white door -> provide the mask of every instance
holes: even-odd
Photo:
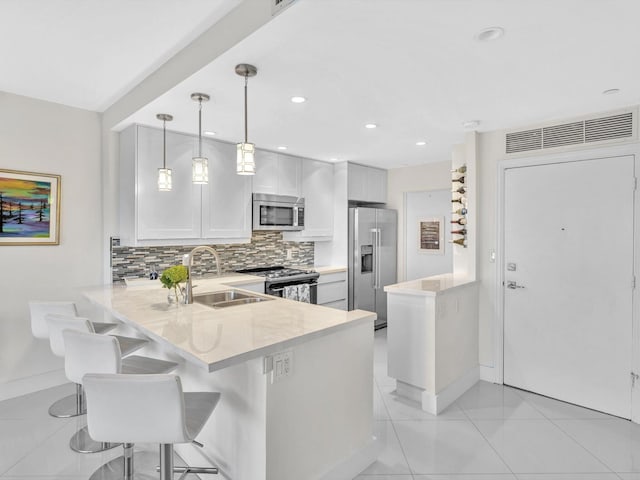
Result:
[[[504,276],[504,383],[513,386],[626,418],[631,416],[632,317],[634,164],[632,155],[573,162],[505,169]]]

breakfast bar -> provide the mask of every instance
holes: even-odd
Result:
[[[375,459],[376,443],[373,436],[372,398],[373,380],[373,331],[374,313],[356,310],[349,312],[259,294],[243,289],[254,277],[236,274],[209,279],[198,279],[194,292],[197,301],[189,305],[167,303],[167,290],[154,281],[139,287],[107,286],[85,289],[83,293],[94,304],[101,307],[123,323],[121,328],[153,340],[145,352],[179,361],[178,371],[185,390],[221,391],[221,401],[197,440],[205,445],[202,449],[191,445],[176,446],[176,451],[190,464],[209,463],[218,467],[222,478],[241,480],[266,480],[352,478]],[[197,302],[198,296],[217,292],[237,292],[225,298],[245,295],[258,300],[217,308]]]

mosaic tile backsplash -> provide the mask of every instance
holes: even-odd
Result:
[[[282,232],[277,231],[269,232],[255,231],[249,244],[217,244],[209,245],[216,250],[220,257],[222,273],[234,271],[245,268],[279,265],[314,266],[314,242],[288,242],[283,240]],[[152,267],[160,273],[169,266],[181,264],[183,255],[190,252],[195,246],[172,246],[144,247],[117,246],[115,241],[112,247],[112,279],[114,283],[123,282],[125,277],[132,278],[148,278]],[[201,275],[215,272],[213,257],[205,252],[194,256],[194,275]],[[291,259],[286,258],[287,249],[291,250]]]

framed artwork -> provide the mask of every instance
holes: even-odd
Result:
[[[44,174],[0,169],[0,245],[59,245],[60,189],[61,177],[57,175]]]
[[[418,230],[419,236],[418,243],[419,253],[444,254],[444,217],[433,217],[435,218],[421,219],[419,221]]]

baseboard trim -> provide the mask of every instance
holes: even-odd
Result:
[[[480,378],[480,370],[477,365],[461,377],[436,394],[432,394],[425,391],[422,394],[422,410],[434,415],[438,415],[456,400],[465,392],[475,384]]]
[[[28,377],[11,380],[2,384],[0,391],[0,401],[21,396],[38,391],[68,383],[69,383],[65,375],[64,369],[59,369]]]
[[[351,480],[357,476],[369,466],[376,461],[382,450],[383,446],[381,441],[374,436],[371,441],[347,459],[326,473],[315,478],[318,480]]]
[[[497,382],[496,382],[495,373],[495,368],[493,367],[481,365],[480,366],[479,368],[480,380],[486,381],[491,383],[499,383]]]

